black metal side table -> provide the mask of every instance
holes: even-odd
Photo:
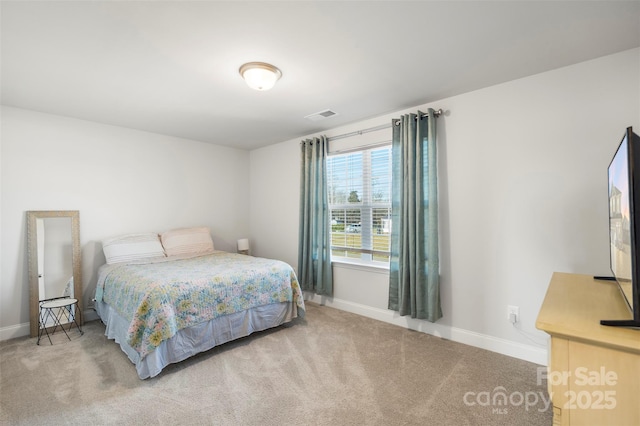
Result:
[[[76,318],[76,314],[81,315],[79,308],[77,299],[68,297],[61,297],[50,299],[39,301],[39,328],[37,344],[39,345],[41,338],[45,332],[52,345],[51,337],[56,331],[59,326],[70,341],[71,340],[62,322],[63,319],[69,324],[68,331],[70,331],[74,324],[79,331],[80,335],[84,334]],[[49,332],[50,325],[47,325],[50,319],[53,323],[53,330]]]

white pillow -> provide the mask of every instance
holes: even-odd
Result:
[[[167,231],[160,235],[161,241],[167,256],[183,255],[202,254],[208,253],[214,251],[214,245],[208,227],[195,227],[191,228],[184,228]]]
[[[102,244],[107,263],[108,264],[120,263],[146,259],[151,259],[165,256],[164,250],[157,234],[155,233],[140,233],[138,234],[130,234],[103,240]]]

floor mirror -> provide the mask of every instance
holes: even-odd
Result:
[[[27,211],[27,237],[30,319],[30,337],[38,337],[40,329],[40,301],[64,297],[76,298],[79,302],[75,308],[82,312],[82,286],[80,240],[79,235],[79,211]],[[77,315],[81,324],[83,315]]]

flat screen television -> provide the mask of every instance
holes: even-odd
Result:
[[[632,314],[632,319],[609,319],[600,321],[601,325],[631,327],[640,327],[640,137],[633,132],[632,128],[628,126],[608,168],[610,263],[613,278],[617,283],[623,298]]]

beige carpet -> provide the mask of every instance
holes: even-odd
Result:
[[[46,339],[38,347],[34,338],[20,338],[0,343],[0,423],[12,425],[105,424],[222,425],[550,425],[552,420],[545,383],[537,384],[537,365],[431,336],[345,312],[308,303],[306,320],[230,343],[169,367],[155,378],[142,381],[137,376],[133,366],[118,345],[104,337],[104,327],[98,320],[84,325],[85,336],[72,335],[72,342],[57,333],[53,346]]]

